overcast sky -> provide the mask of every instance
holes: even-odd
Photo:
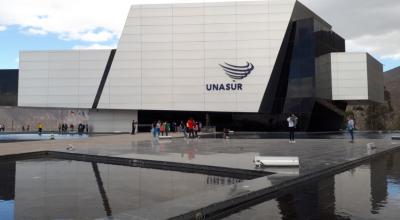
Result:
[[[0,68],[17,68],[19,50],[99,48],[115,48],[130,6],[131,4],[153,3],[190,2],[183,0],[63,0],[0,0]],[[400,65],[400,24],[399,20],[400,6],[400,0],[299,0],[331,24],[337,33],[347,39],[347,50],[352,51],[366,51],[371,53],[385,64],[385,69],[389,69]],[[198,0],[190,0],[194,2],[203,2]]]
[[[348,40],[347,44],[348,50],[366,50],[382,58],[397,60],[400,64],[400,1],[398,0],[300,0],[307,6],[322,17],[331,24],[336,32]]]

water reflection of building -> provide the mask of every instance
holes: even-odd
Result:
[[[15,161],[13,162],[1,162],[0,165],[0,219],[14,219],[15,201],[14,203],[15,195],[15,179],[16,163]]]
[[[396,153],[398,154],[391,154],[388,159],[388,165],[387,163],[388,170],[387,174],[390,179],[390,182],[392,182],[398,185],[400,185],[400,153]]]
[[[335,205],[334,182],[334,178],[332,177],[315,182],[309,183],[305,186],[297,189],[293,192],[282,197],[277,198],[278,204],[279,209],[283,219],[322,219],[326,220],[333,219],[338,219],[335,215]]]
[[[314,182],[310,182],[289,191],[281,192],[282,196],[278,196],[278,199],[266,201],[251,208],[235,214],[230,219],[242,219],[250,215],[254,219],[281,219],[285,220],[294,219],[312,219],[335,220],[349,220],[353,216],[358,219],[398,219],[398,196],[400,192],[397,187],[400,185],[400,152],[386,157],[381,157],[362,165],[331,177],[325,178]],[[276,185],[281,184],[284,179],[273,175],[268,177],[272,185]]]
[[[13,162],[4,162],[0,163],[0,200],[6,201],[9,200],[14,200],[15,194],[15,179],[16,163],[15,161]]]
[[[388,208],[388,203],[389,191],[392,184],[398,184],[400,179],[400,154],[392,154],[385,157],[381,157],[373,160],[369,163],[369,167],[364,165],[353,169],[352,172],[348,171],[341,174],[336,175],[335,179],[336,183],[336,190],[335,194],[337,199],[336,203],[339,211],[342,210],[346,210],[355,216],[371,217],[380,214],[384,214],[383,210]]]
[[[207,176],[206,181],[207,184],[216,185],[229,185],[241,182],[243,181],[240,179],[230,177],[214,176]]]
[[[370,176],[371,200],[370,198],[371,204],[371,213],[375,214],[378,213],[383,208],[388,195],[388,191],[387,173],[390,168],[389,167],[391,163],[389,158],[386,160],[381,158],[377,158],[377,159],[371,161],[370,166],[370,170],[371,174]]]
[[[354,216],[362,216],[370,212],[370,204],[371,195],[370,197],[371,185],[371,173],[368,165],[363,165],[335,176],[335,187],[336,209],[340,211],[343,210],[351,210],[351,214]]]
[[[375,160],[371,161],[370,167],[371,171],[371,213],[376,214],[385,208],[388,199],[389,191],[391,184],[400,184],[400,153],[395,154],[391,154],[384,158],[379,158]]]

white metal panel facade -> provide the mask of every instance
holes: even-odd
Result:
[[[89,112],[89,127],[91,132],[132,132],[132,120],[138,121],[138,115],[137,111],[131,110],[93,110]]]
[[[18,106],[48,107],[75,108],[91,108],[95,98],[106,64],[110,54],[110,50],[72,50],[70,51],[25,51],[20,53],[20,66],[19,83]]]
[[[332,83],[332,94],[333,100],[368,100],[368,81],[366,59],[366,53],[331,53]]]
[[[116,109],[173,110],[253,112],[258,112],[261,101],[265,91],[295,4],[295,0],[265,0],[250,2],[198,3],[186,4],[170,4],[133,6],[130,10],[104,90],[97,108]],[[233,80],[226,75],[220,64],[228,63],[239,66],[244,65],[248,62],[254,65],[254,70],[245,78],[241,80]],[[242,84],[242,90],[231,90],[207,91],[206,84]]]
[[[366,53],[331,53],[331,62],[332,84],[332,100],[338,100],[359,101],[366,100],[378,102],[383,102],[383,68],[381,64],[369,55]]]

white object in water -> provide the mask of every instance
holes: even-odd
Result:
[[[74,148],[72,144],[68,144],[68,148],[67,146],[66,150],[71,150],[69,151],[74,150]]]
[[[255,156],[254,162],[257,167],[266,166],[299,166],[299,158],[297,157],[291,157],[273,156]]]
[[[173,137],[171,136],[159,136],[159,139],[171,139]]]
[[[375,145],[375,143],[367,143],[367,149],[369,150],[377,148]]]

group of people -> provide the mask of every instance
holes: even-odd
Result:
[[[75,125],[71,123],[69,126],[67,123],[63,123],[58,125],[58,129],[59,133],[74,132],[75,130]],[[79,123],[77,129],[78,133],[87,133],[89,132],[89,128],[88,124]]]
[[[168,132],[172,131],[171,130],[171,124],[167,121],[157,121],[152,124],[152,126],[151,131],[153,135],[154,138],[156,138],[160,136],[168,136]]]
[[[22,126],[22,131],[30,131],[30,125],[26,125],[26,128],[25,125]]]
[[[63,124],[59,124],[58,128],[59,132],[62,132],[63,133],[68,131],[68,127],[70,127],[65,123],[61,123]]]
[[[202,126],[201,122],[196,121],[192,118],[191,118],[185,123],[184,124],[182,120],[180,126],[182,133],[183,131],[184,137],[193,138],[197,138],[199,137],[198,134],[201,130]]]
[[[202,126],[201,122],[196,121],[192,118],[189,118],[186,122],[186,123],[182,120],[179,125],[175,122],[161,121],[156,121],[152,123],[151,132],[154,138],[156,138],[160,136],[168,136],[169,132],[182,132],[184,135],[184,137],[193,138],[197,138]],[[134,124],[132,124],[132,129],[134,133]]]
[[[78,128],[78,132],[79,134],[83,134],[84,132],[88,133],[88,128],[89,130],[88,124],[85,125],[81,123],[79,123]]]

